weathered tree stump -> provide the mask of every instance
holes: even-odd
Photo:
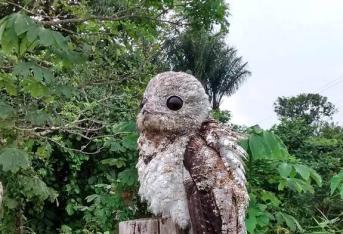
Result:
[[[140,219],[132,220],[121,222],[119,224],[119,234],[193,234],[192,230],[187,230],[189,231],[182,230],[173,223],[170,219],[154,218],[143,218],[145,219]]]

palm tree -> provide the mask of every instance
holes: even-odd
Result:
[[[191,73],[200,80],[210,98],[211,103],[214,110],[218,110],[223,97],[234,93],[242,83],[251,73],[247,69],[247,62],[243,62],[241,57],[237,56],[237,51],[236,49],[225,44],[223,34],[212,35],[205,31],[201,31],[196,33],[189,31],[182,34],[178,37],[167,41],[166,45],[167,51],[167,57],[172,70],[183,71]]]

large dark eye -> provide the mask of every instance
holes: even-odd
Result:
[[[183,105],[183,101],[180,97],[176,96],[172,96],[167,99],[167,107],[170,109],[175,111],[181,109]]]

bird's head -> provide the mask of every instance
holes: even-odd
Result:
[[[137,117],[137,126],[140,131],[157,132],[165,132],[180,133],[194,130],[200,128],[202,122],[208,118],[210,110],[210,105],[208,97],[200,82],[193,76],[189,74],[180,72],[165,72],[157,75],[150,81],[145,91],[141,104],[139,113]]]

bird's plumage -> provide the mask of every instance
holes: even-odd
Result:
[[[245,152],[237,143],[238,136],[232,131],[214,121],[209,118],[209,105],[208,98],[200,83],[193,76],[183,73],[167,72],[158,75],[150,81],[144,95],[142,108],[137,118],[137,122],[140,133],[138,144],[139,152],[139,159],[137,165],[140,184],[139,193],[142,199],[147,201],[150,209],[154,214],[169,217],[182,228],[186,229],[191,226],[194,233],[247,233],[244,226],[245,212],[248,202],[248,196],[246,192],[243,160],[245,156]],[[175,97],[180,98],[172,108],[168,109],[168,98]]]
[[[243,150],[235,143],[237,139],[232,131],[226,130],[213,120],[208,120],[203,123],[199,132],[191,137],[185,151],[184,164],[186,169],[190,174],[191,180],[187,180],[185,184],[188,203],[188,207],[193,228],[196,233],[246,233],[244,222],[245,212],[248,202],[247,192],[245,186],[244,168],[242,160],[245,155]]]

